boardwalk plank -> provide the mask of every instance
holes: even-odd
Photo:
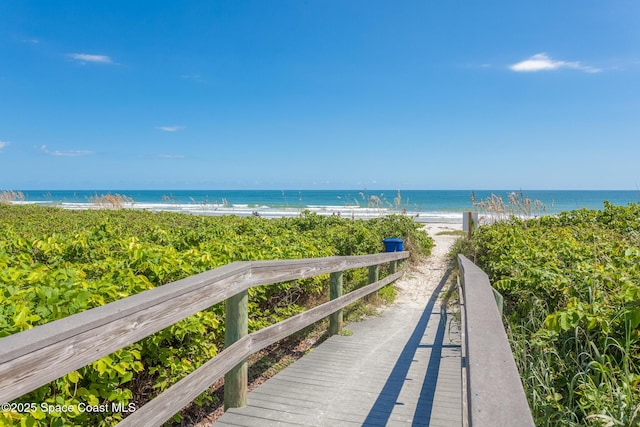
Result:
[[[427,307],[412,308],[393,306],[377,317],[346,326],[354,334],[343,336],[337,335],[330,338],[303,358],[294,363],[249,394],[247,407],[233,409],[224,414],[215,425],[228,426],[352,426],[454,426],[462,424],[461,368],[460,335],[458,329],[450,325],[451,319],[433,296]],[[411,310],[411,324],[406,323],[407,310]],[[403,316],[397,316],[397,310],[404,310]]]

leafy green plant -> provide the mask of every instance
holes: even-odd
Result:
[[[606,203],[603,210],[580,210],[528,220],[513,217],[489,226],[480,227],[474,234],[473,242],[461,243],[457,249],[470,253],[491,278],[493,284],[505,298],[505,320],[515,358],[521,373],[536,424],[554,426],[601,425],[640,425],[640,205],[616,206]]]
[[[10,335],[235,261],[317,257],[374,253],[382,251],[382,238],[402,237],[415,255],[428,254],[433,244],[429,236],[407,217],[395,216],[367,221],[321,216],[306,212],[295,218],[269,219],[250,217],[209,217],[162,212],[158,213],[120,209],[73,211],[41,206],[0,204],[0,337]],[[16,402],[34,402],[52,405],[117,405],[122,408],[142,404],[188,374],[218,353],[224,342],[223,304],[218,304],[21,397]],[[328,292],[328,275],[250,289],[250,329],[255,330],[277,322],[306,309]],[[121,412],[74,412],[36,411],[32,413],[0,412],[0,424],[41,426],[48,425],[113,425],[124,416]],[[353,289],[367,282],[366,268],[345,272],[346,289]],[[205,403],[211,396],[202,395],[196,403]],[[115,204],[128,201],[116,195]]]

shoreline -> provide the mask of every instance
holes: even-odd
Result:
[[[301,207],[273,207],[265,205],[255,206],[247,204],[238,204],[228,205],[224,204],[186,203],[143,203],[123,201],[98,203],[86,202],[53,202],[31,201],[11,201],[10,203],[16,205],[33,205],[55,207],[71,210],[126,209],[139,210],[155,212],[169,212],[211,216],[223,216],[228,215],[243,216],[254,216],[268,218],[296,217],[306,211],[324,216],[336,215],[344,218],[357,219],[367,219],[378,218],[391,215],[403,215],[411,217],[418,223],[429,224],[437,223],[452,224],[462,224],[463,218],[463,212],[443,212],[439,211],[421,212],[403,210],[399,211],[388,208],[361,207],[357,206],[316,205]]]
[[[257,216],[268,218],[295,217],[306,211],[325,216],[336,215],[353,219],[368,219],[392,215],[405,215],[420,223],[460,223],[465,212],[472,211],[492,222],[491,217],[502,217],[513,214],[523,218],[532,218],[557,214],[582,208],[602,210],[606,200],[612,204],[624,206],[639,200],[637,191],[621,190],[604,191],[600,190],[541,190],[522,192],[491,191],[443,190],[364,190],[91,190],[60,190],[0,191],[0,201],[21,204],[32,204],[70,209],[125,208],[156,212],[160,211],[179,212],[199,215],[218,216],[222,215]],[[498,209],[496,214],[489,213],[493,207]]]
[[[207,216],[230,216],[247,217],[251,216],[269,219],[290,218],[297,217],[306,212],[323,216],[335,216],[355,220],[365,220],[394,215],[411,217],[414,222],[425,225],[440,225],[457,226],[457,228],[448,228],[449,231],[462,230],[467,212],[477,213],[478,224],[489,224],[507,217],[515,217],[523,219],[533,219],[545,216],[553,216],[559,213],[546,213],[539,215],[530,215],[499,213],[495,214],[487,213],[472,209],[464,211],[417,211],[399,210],[388,208],[379,208],[352,206],[322,205],[312,205],[301,207],[289,207],[242,204],[183,203],[141,203],[133,201],[127,201],[109,199],[96,202],[53,202],[13,200],[6,203],[25,206],[32,205],[59,208],[67,210],[117,210],[121,209],[154,212],[167,212]]]

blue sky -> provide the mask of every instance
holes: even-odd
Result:
[[[155,1],[53,1],[3,0],[0,4],[0,189],[377,189],[639,189],[640,180],[640,4],[637,0],[439,1]]]

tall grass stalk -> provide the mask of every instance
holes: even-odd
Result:
[[[512,349],[527,395],[537,425],[552,426],[573,426],[588,425],[627,426],[640,426],[640,403],[634,401],[633,389],[638,387],[634,376],[624,372],[630,356],[625,349],[625,344],[612,337],[604,337],[605,347],[601,347],[602,340],[595,341],[593,336],[578,328],[574,332],[574,336],[566,336],[556,347],[543,340],[537,339],[536,332],[540,330],[536,322],[530,319],[515,324],[512,319],[508,324],[507,332]]]
[[[482,214],[482,221],[486,223],[491,223],[497,221],[503,221],[513,217],[528,218],[537,217],[546,212],[546,205],[539,200],[528,197],[522,191],[516,192],[511,192],[507,194],[507,204],[502,197],[493,193],[488,198],[479,201],[476,199],[475,192],[472,191],[471,197],[473,206],[479,208]]]
[[[126,207],[135,203],[134,199],[125,195],[107,193],[109,194],[96,194],[88,199],[92,204],[98,208],[107,209],[122,209]]]
[[[23,201],[25,197],[23,193],[19,191],[7,190],[3,190],[5,191],[0,191],[0,203],[9,203],[17,201]]]

